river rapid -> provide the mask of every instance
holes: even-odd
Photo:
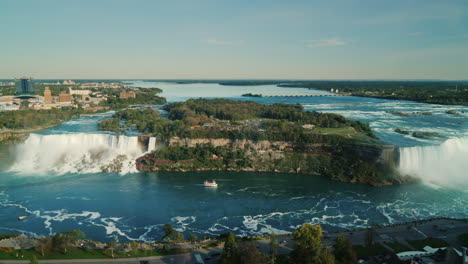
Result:
[[[33,134],[23,143],[13,146],[0,146],[0,233],[22,233],[33,236],[50,235],[58,231],[81,229],[91,239],[107,241],[117,234],[121,241],[137,240],[153,241],[161,238],[163,225],[169,223],[185,234],[192,232],[200,237],[216,235],[230,231],[240,235],[247,235],[290,232],[303,223],[321,224],[326,231],[363,227],[379,224],[389,224],[438,217],[468,218],[468,139],[468,107],[424,104],[413,102],[354,97],[244,98],[243,93],[259,93],[267,95],[296,94],[324,94],[328,92],[298,88],[283,88],[273,85],[251,86],[224,86],[212,83],[179,84],[131,81],[137,87],[160,87],[168,101],[181,101],[191,98],[229,98],[239,100],[253,100],[263,103],[300,103],[308,110],[338,113],[348,118],[369,123],[377,136],[386,142],[400,146],[400,171],[423,179],[420,184],[397,186],[374,187],[334,182],[323,178],[305,175],[261,173],[205,172],[176,173],[172,172],[140,173],[135,170],[133,160],[153,148],[158,138],[152,138],[150,146],[141,144],[135,135],[122,136],[98,131],[97,124],[104,116],[88,116],[68,121],[60,126]],[[432,132],[440,135],[433,139],[422,139],[394,132],[395,128],[411,131]],[[102,173],[102,167],[112,163],[116,158],[124,159],[122,173]],[[202,187],[201,182],[215,178],[219,185],[217,189]],[[447,110],[456,110],[460,115],[448,115]],[[22,215],[30,216],[22,221],[15,220]],[[403,112],[408,115],[393,114],[387,111]],[[432,112],[430,116],[416,112]]]

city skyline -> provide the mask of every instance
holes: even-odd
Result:
[[[468,3],[464,1],[351,1],[294,1],[286,3],[279,1],[238,1],[234,3],[225,1],[169,1],[81,1],[76,3],[57,1],[6,1],[0,2],[4,14],[0,18],[2,61],[0,68],[0,80],[23,76],[32,76],[38,79],[312,79],[386,79],[429,79],[466,80],[468,69]]]

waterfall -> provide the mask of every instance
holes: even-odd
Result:
[[[104,134],[88,134],[80,133],[78,134],[61,134],[49,135],[31,134],[27,140],[21,144],[17,146],[15,154],[15,161],[9,170],[13,172],[17,172],[27,174],[41,174],[52,172],[60,174],[67,173],[95,173],[104,171],[125,173],[136,172],[135,159],[142,155],[144,151],[138,140],[138,137],[119,136]]]
[[[156,150],[156,141],[157,143],[156,137],[150,137],[149,140],[148,145],[147,152],[151,152],[155,150]]]
[[[463,188],[468,187],[468,138],[455,138],[449,139],[440,145],[434,146],[420,146],[416,147],[400,148],[400,163],[399,170],[403,173],[421,178],[423,181],[440,186],[449,186]]]

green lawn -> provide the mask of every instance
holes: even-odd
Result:
[[[390,247],[397,253],[408,251],[411,251],[412,249],[398,242],[385,242],[386,245]]]
[[[342,128],[326,128],[318,127],[313,130],[313,131],[319,133],[324,133],[337,135],[341,135],[343,136],[348,134],[352,134],[356,133],[354,129],[352,127]]]
[[[418,240],[409,240],[408,243],[418,250],[424,250],[422,249],[426,246],[430,246],[434,248],[445,247],[450,245],[444,240],[439,238],[426,238],[428,239]]]
[[[385,255],[389,253],[390,253],[386,248],[379,244],[373,244],[375,245],[367,246],[363,246],[357,245],[359,246],[353,246],[358,258],[362,258],[372,256],[381,255]]]
[[[104,250],[100,249],[78,248],[70,248],[66,254],[62,252],[52,252],[46,253],[44,257],[41,256],[41,254],[33,249],[23,250],[14,250],[8,253],[3,250],[0,250],[0,260],[16,260],[16,253],[20,255],[19,259],[30,260],[34,254],[39,260],[42,259],[92,259],[111,258],[110,254]],[[168,250],[138,250],[135,255],[131,252],[122,252],[114,251],[114,253],[116,258],[127,258],[136,257],[155,256],[177,254],[186,253],[187,251],[180,249],[170,249]]]

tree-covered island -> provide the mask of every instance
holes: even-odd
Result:
[[[150,109],[128,109],[117,112],[112,119],[103,120],[98,129],[118,132],[130,129],[137,130],[149,136],[156,136],[158,141],[166,146],[137,159],[137,168],[141,171],[156,171],[173,170],[177,171],[214,170],[279,172],[321,175],[339,181],[357,183],[366,183],[374,185],[393,184],[409,181],[409,179],[398,174],[394,169],[398,162],[398,147],[386,144],[377,139],[367,124],[346,119],[340,115],[305,111],[301,105],[277,104],[267,105],[249,101],[245,102],[220,99],[191,99],[187,101],[167,104],[163,108],[167,113],[168,118],[161,117],[158,110]]]

